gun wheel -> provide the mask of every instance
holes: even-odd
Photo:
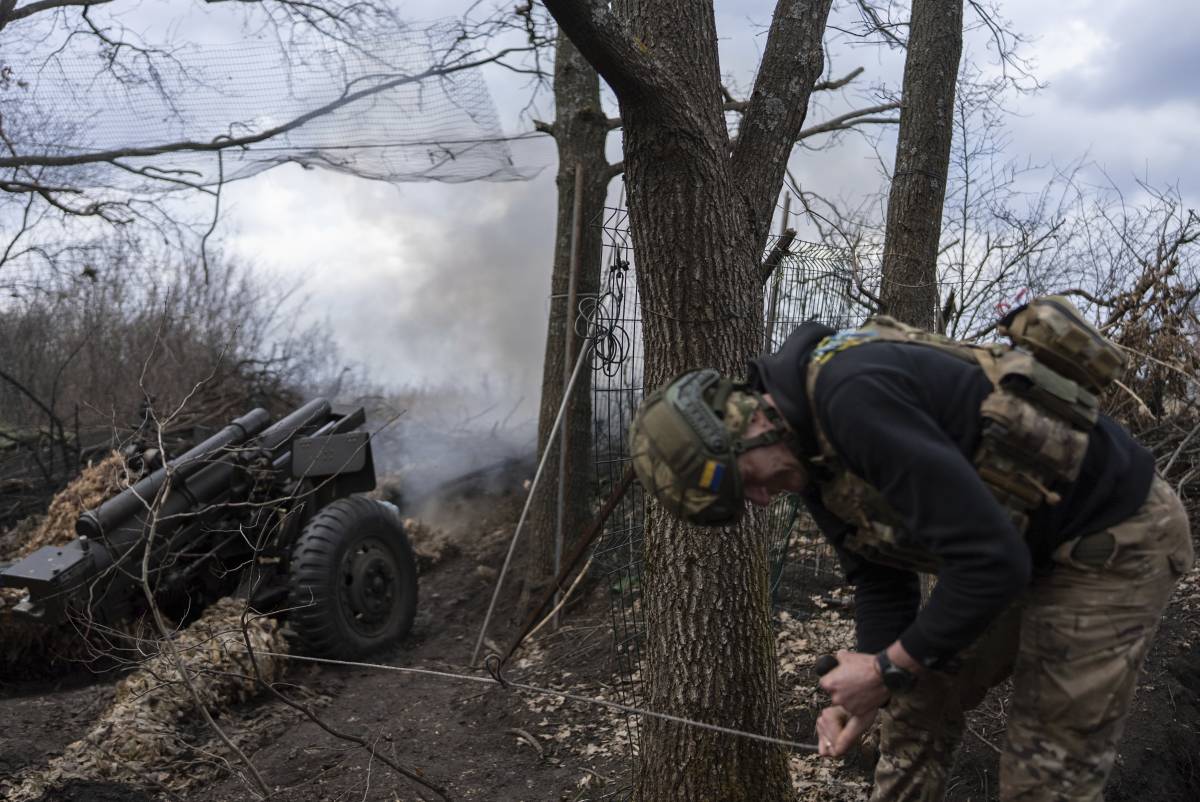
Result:
[[[318,512],[307,524],[295,544],[290,565],[289,623],[301,650],[316,656],[356,658],[401,640],[411,629],[417,602],[417,572],[412,550],[400,521],[393,508],[364,497],[351,497],[336,500]]]

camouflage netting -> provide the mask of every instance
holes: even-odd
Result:
[[[74,37],[61,43],[34,38],[37,32],[28,29],[29,46],[19,47],[20,33],[12,34],[2,62],[5,72],[0,108],[9,147],[16,156],[75,156],[178,143],[204,143],[269,134],[348,97],[353,100],[266,139],[224,151],[222,159],[200,147],[179,147],[151,157],[124,156],[120,161],[38,168],[45,185],[134,191],[171,188],[160,176],[198,186],[248,177],[276,165],[291,162],[389,182],[428,181],[523,180],[532,172],[516,168],[481,71],[462,67],[483,57],[453,20],[430,23],[389,27],[348,40],[296,32],[282,49],[271,36],[225,45],[191,45],[148,56],[144,63],[124,51],[97,50],[90,37]]]
[[[123,457],[115,450],[98,463],[90,464],[81,472],[79,476],[53,498],[45,514],[24,542],[16,544],[16,557],[25,556],[44,546],[66,544],[75,538],[75,522],[81,513],[96,506],[125,489],[134,477],[130,476]]]
[[[0,781],[0,789],[11,802],[31,801],[58,784],[73,779],[104,780],[179,790],[217,776],[236,759],[205,725],[169,651],[163,650],[118,684],[115,701],[83,738],[70,744],[62,754],[45,767],[10,781]],[[176,637],[173,644],[199,697],[210,710],[218,710],[253,698],[261,689],[243,639],[243,602],[226,597],[209,607],[205,614]],[[265,655],[261,652],[286,653],[287,645],[276,621],[268,618],[251,619],[245,628],[264,682],[274,682],[283,673],[284,659]],[[254,736],[251,732],[225,732],[240,746]]]
[[[130,476],[120,454],[113,452],[104,459],[85,468],[78,477],[54,497],[43,518],[24,521],[5,536],[6,547],[0,550],[0,560],[16,560],[44,546],[66,544],[75,538],[74,525],[80,514],[122,490],[136,477]],[[16,588],[0,588],[0,673],[20,675],[26,669],[42,674],[65,662],[87,658],[91,653],[91,647],[75,628],[68,626],[53,628],[27,623],[13,616],[12,607],[19,602],[24,592]]]

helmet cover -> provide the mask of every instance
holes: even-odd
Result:
[[[629,428],[634,468],[643,486],[674,516],[701,526],[725,526],[737,523],[744,509],[744,488],[736,457],[745,450],[778,441],[778,437],[758,437],[749,442],[740,438],[755,411],[765,406],[761,396],[709,369],[686,372],[645,398]]]

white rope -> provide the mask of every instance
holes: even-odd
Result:
[[[483,677],[424,668],[404,667],[261,651],[256,654],[284,659],[422,675],[468,682],[497,685],[502,688],[510,688],[538,695],[551,696],[589,705],[606,707],[623,713],[659,719],[691,727],[784,747],[797,751],[817,752],[818,748],[815,744],[798,742],[695,720],[669,714],[622,704],[608,700],[506,680],[502,682],[493,677]]]

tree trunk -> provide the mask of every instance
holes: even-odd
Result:
[[[631,109],[625,115],[627,130],[625,149],[630,222],[638,265],[654,267],[637,271],[646,361],[645,387],[658,387],[681,370],[710,365],[730,375],[743,374],[747,357],[760,346],[762,289],[753,252],[753,231],[739,215],[718,140],[698,141]],[[642,652],[647,705],[652,709],[755,732],[776,734],[779,725],[774,638],[771,630],[765,536],[760,516],[735,529],[715,530],[686,526],[651,504],[646,525],[643,583],[645,638]],[[649,718],[643,721],[638,798],[647,802],[708,799],[730,802],[786,799],[791,796],[785,757],[780,749]]]
[[[763,295],[759,266],[783,172],[743,193],[730,151],[720,89],[713,16],[694,12],[694,3],[660,2],[631,8],[632,30],[690,86],[683,115],[664,114],[658,103],[623,103],[626,184],[642,311],[646,388],[658,387],[683,370],[710,365],[729,375],[743,375],[747,359],[761,348]],[[643,573],[645,698],[649,708],[758,733],[777,734],[780,725],[776,659],[771,621],[764,517],[752,515],[741,527],[718,531],[684,525],[651,504],[647,520]],[[784,752],[761,743],[647,718],[643,721],[637,799],[647,802],[670,800],[719,800],[733,802],[788,799],[793,796]],[[763,129],[750,118],[743,122],[742,137]],[[792,142],[780,142],[784,160]],[[814,81],[800,82],[807,91]]]
[[[599,223],[610,178],[605,152],[608,125],[601,106],[598,74],[560,31],[556,43],[554,86],[557,116],[551,130],[557,146],[559,165],[556,183],[558,197],[549,322],[547,332],[538,428],[538,454],[544,453],[551,428],[563,399],[565,362],[567,374],[573,368],[585,338],[574,336],[572,352],[566,356],[564,334],[568,318],[575,323],[577,310],[568,310],[568,291],[571,261],[576,165],[583,165],[582,220],[576,298],[595,296],[601,283],[602,239]],[[593,489],[591,455],[592,426],[591,373],[586,364],[574,387],[563,425],[567,435],[567,481],[563,522],[564,554],[589,518]],[[552,580],[555,570],[560,435],[551,448],[544,475],[530,511],[534,583],[539,585]]]
[[[902,321],[927,330],[935,329],[939,299],[937,280],[937,259],[954,119],[953,101],[962,47],[962,0],[913,0],[904,78],[896,160],[889,198],[882,272],[881,298],[883,311]]]
[[[693,0],[630,0],[614,5],[621,17],[587,0],[546,0],[546,7],[617,94],[622,114],[629,215],[641,302],[646,388],[657,387],[685,369],[707,366],[735,376],[744,374],[747,360],[761,348],[763,299],[760,265],[773,205],[781,187],[787,157],[803,122],[811,89],[823,66],[821,39],[831,0],[779,0],[758,74],[735,144],[730,142],[724,116],[713,8]],[[750,514],[740,527],[717,530],[684,525],[651,503],[647,513],[642,594],[646,633],[642,649],[646,704],[654,710],[752,732],[777,736],[780,724],[775,645],[770,614],[764,516]],[[718,800],[722,802],[774,802],[793,798],[785,753],[778,747],[647,717],[642,720],[637,798],[643,802]]]

